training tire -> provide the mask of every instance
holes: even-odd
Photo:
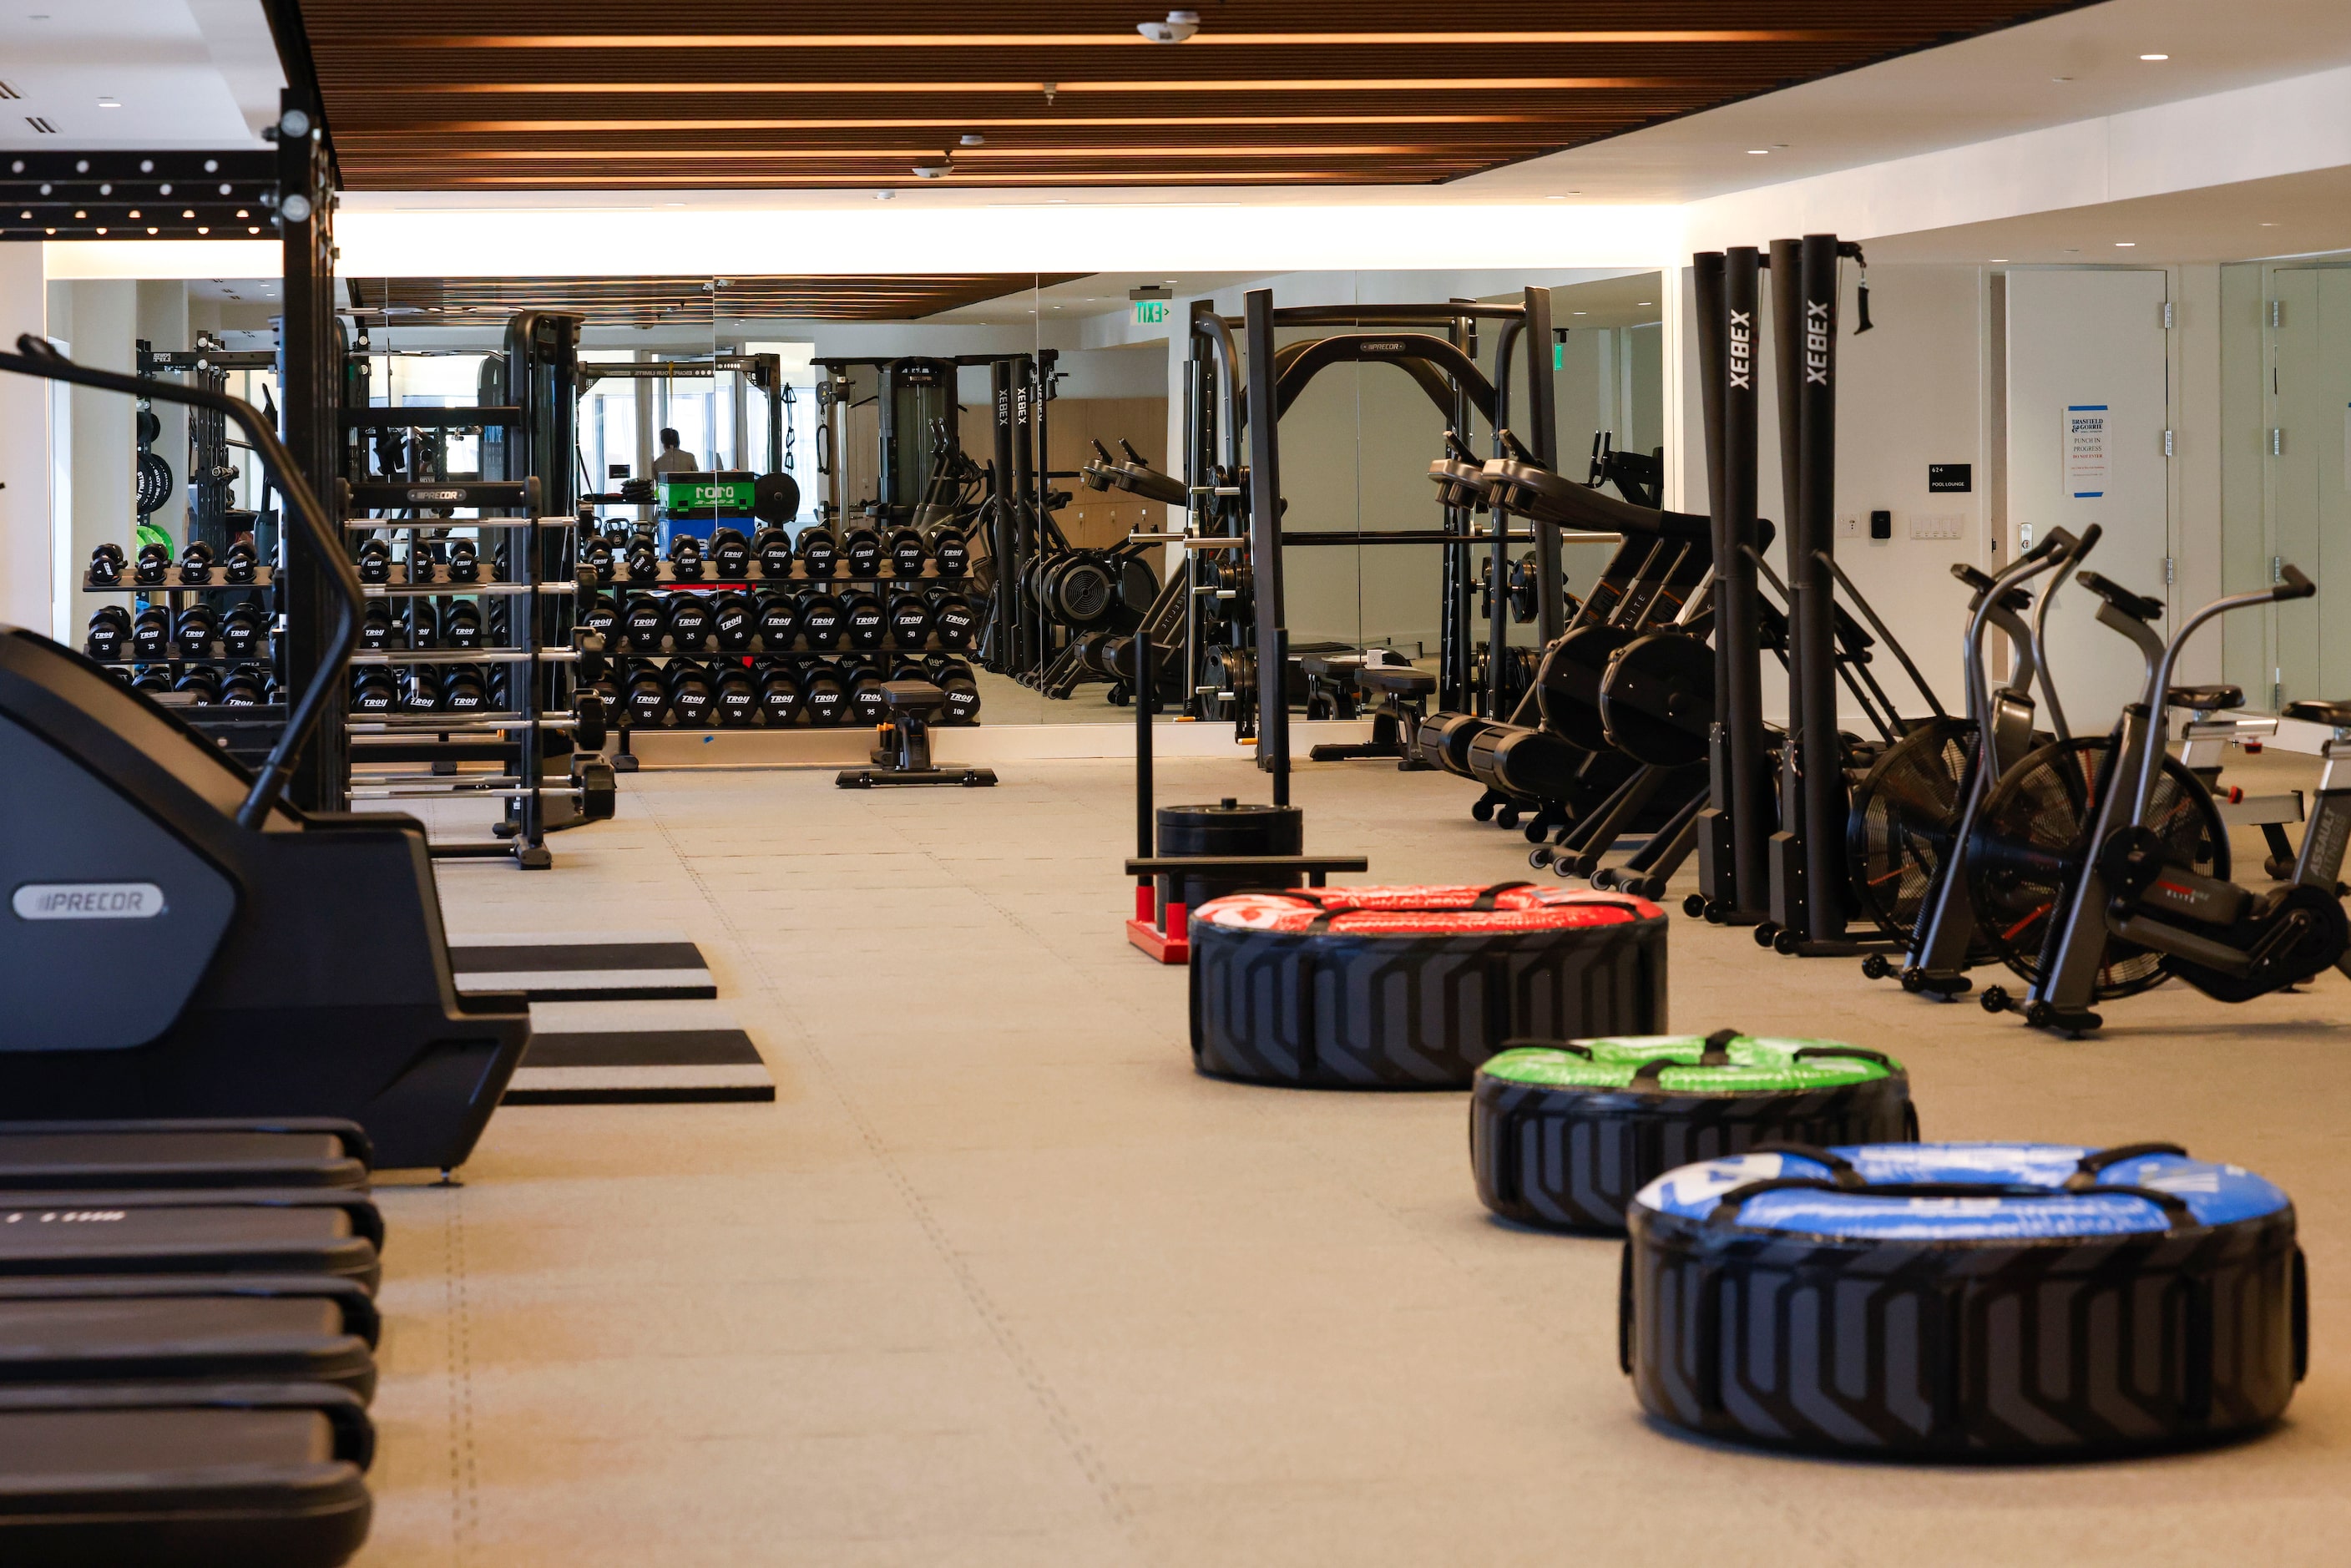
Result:
[[[1651,1416],[1710,1437],[1802,1450],[1917,1459],[2074,1459],[2147,1452],[2246,1435],[2278,1418],[2307,1364],[2306,1280],[2287,1195],[2242,1168],[2191,1159],[2169,1145],[2103,1150],[2031,1145],[1894,1145],[1757,1153],[1674,1170],[1642,1190],[1632,1206],[1620,1293],[1620,1359]]]
[[[1204,1074],[1264,1083],[1340,1088],[1469,1088],[1477,1068],[1514,1038],[1569,1039],[1600,1034],[1656,1032],[1666,1023],[1667,919],[1655,905],[1625,897],[1507,883],[1494,887],[1352,887],[1236,894],[1192,911],[1189,924],[1191,1040],[1196,1068]]]
[[[1831,1041],[1751,1038],[1727,1030],[1711,1036],[1615,1037],[1568,1042],[1517,1042],[1477,1071],[1470,1104],[1468,1145],[1478,1194],[1488,1208],[1507,1218],[1552,1228],[1623,1233],[1625,1207],[1642,1188],[1667,1170],[1779,1142],[1823,1144],[1896,1142],[1917,1137],[1917,1124],[1903,1066],[1879,1054]]]

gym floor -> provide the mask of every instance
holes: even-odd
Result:
[[[1674,1026],[1827,1036],[1895,1052],[1909,1062],[1928,1137],[2178,1142],[2275,1178],[2295,1197],[2313,1281],[2312,1371],[2281,1428],[2240,1447],[2121,1465],[1942,1469],[1828,1463],[1705,1446],[1646,1424],[1614,1364],[1617,1243],[1529,1233],[1489,1220],[1470,1188],[1461,1093],[1359,1095],[1249,1088],[1197,1078],[1188,1065],[1184,970],[1155,967],[1124,944],[1134,798],[1125,763],[1008,765],[994,791],[839,791],[826,771],[653,773],[624,779],[618,820],[558,837],[552,873],[444,862],[439,875],[452,935],[675,927],[696,939],[778,1079],[775,1104],[506,1108],[456,1188],[388,1187],[387,1334],[370,1568],[806,1564],[1695,1564],[1792,1555],[1826,1565],[2336,1563],[2351,1536],[2351,1167],[2341,1152],[2351,986],[2329,975],[2310,991],[2225,1009],[2177,986],[2112,1008],[2103,1037],[2073,1044],[1862,980],[1854,963],[1761,955],[1745,934],[1675,917],[1671,997]],[[1526,874],[1520,839],[1468,821],[1462,781],[1358,762],[1301,768],[1310,851],[1367,852],[1375,881],[1491,882]],[[1265,796],[1245,762],[1163,762],[1162,800]],[[2241,782],[2309,775],[2308,760],[2271,752]]]

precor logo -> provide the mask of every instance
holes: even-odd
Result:
[[[24,884],[14,890],[12,910],[22,920],[146,919],[160,915],[166,909],[163,893],[156,884],[142,883],[104,883]]]

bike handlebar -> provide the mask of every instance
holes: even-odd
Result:
[[[2313,597],[2317,593],[2317,584],[2297,567],[2290,563],[2283,563],[2281,568],[2281,583],[2272,591],[2272,599],[2280,602]]]

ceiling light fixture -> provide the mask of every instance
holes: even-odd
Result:
[[[985,135],[975,132],[966,132],[959,139],[960,145],[967,148],[983,146],[986,141]]]
[[[1991,264],[1998,265],[2003,265],[2008,263],[2009,258],[1990,258]]]
[[[119,100],[109,98],[102,98],[98,100],[98,106],[103,109],[118,109],[121,106]]]
[[[2141,61],[2147,62],[2159,62],[2168,61],[2170,57],[2166,53],[2143,53],[2138,57]]]
[[[1199,31],[1200,20],[1197,11],[1170,10],[1164,21],[1139,24],[1136,30],[1147,40],[1159,44],[1180,44],[1191,38]]]
[[[1770,149],[1748,149],[1748,155],[1762,156],[1769,155]]]
[[[953,172],[952,163],[943,162],[936,164],[921,164],[914,166],[912,172],[917,178],[927,180],[939,180]]]
[[[2116,248],[2134,248],[2136,242],[2115,242]]]

